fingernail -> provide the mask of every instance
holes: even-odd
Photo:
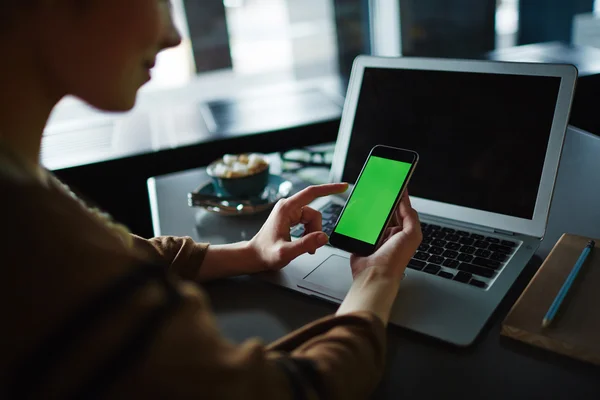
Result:
[[[322,233],[318,235],[317,242],[320,246],[327,244],[327,243],[329,239],[327,235],[328,234]]]

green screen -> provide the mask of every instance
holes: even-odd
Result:
[[[411,168],[411,164],[394,160],[387,159],[371,155],[358,181],[334,232],[374,245],[375,244],[399,192],[403,185]]]

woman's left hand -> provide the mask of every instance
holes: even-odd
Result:
[[[322,217],[320,212],[308,207],[309,203],[320,197],[342,193],[347,190],[349,184],[341,183],[339,184],[327,184],[309,187],[299,192],[290,198],[281,200],[277,203],[267,220],[255,237],[248,243],[266,270],[279,270],[301,255],[307,253],[313,254],[319,248],[328,243],[328,237],[322,230]],[[290,229],[301,222],[305,228],[305,233],[302,238],[292,241],[290,235]]]

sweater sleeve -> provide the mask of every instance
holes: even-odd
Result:
[[[204,260],[205,255],[209,245],[205,243],[197,243],[190,237],[181,237],[165,236],[149,239],[145,239],[132,234],[133,240],[133,246],[135,250],[156,263],[167,265],[171,272],[183,279],[190,280],[194,280],[198,277],[200,268]]]
[[[183,282],[180,287],[185,297],[184,303],[157,335],[157,339],[141,365],[129,376],[113,389],[111,398],[170,398],[261,399],[342,399],[347,400],[368,398],[380,379],[384,367],[385,339],[384,324],[376,317],[368,313],[359,313],[336,317],[326,317],[303,328],[268,346],[256,339],[251,339],[240,345],[233,344],[224,339],[219,331],[204,294],[195,284]]]
[[[304,370],[306,374],[315,374],[312,383],[322,398],[358,399],[366,398],[380,380],[385,364],[385,348],[386,338],[384,323],[373,314],[365,312],[335,317],[326,317],[294,332],[270,345],[267,350],[292,358],[296,364],[308,361],[314,369]]]
[[[384,366],[385,330],[382,321],[368,313],[326,317],[303,328],[270,345],[253,338],[239,345],[223,338],[205,294],[197,284],[180,278],[194,278],[202,262],[207,245],[198,245],[189,238],[158,238],[150,240],[135,239],[137,247],[144,249],[155,259],[170,264],[172,282],[169,291],[154,282],[139,287],[123,300],[110,295],[111,313],[98,315],[94,308],[82,314],[93,322],[90,329],[80,333],[65,351],[41,383],[40,398],[59,398],[89,381],[133,339],[145,320],[157,311],[164,310],[172,290],[178,294],[179,301],[154,328],[150,339],[139,354],[106,388],[107,398],[116,399],[288,399],[363,399],[368,397],[380,378]],[[6,205],[2,225],[10,233],[0,241],[6,275],[0,285],[6,301],[0,302],[0,311],[4,319],[3,329],[6,337],[19,337],[18,341],[6,341],[0,346],[3,356],[0,361],[0,398],[7,378],[20,363],[64,326],[71,316],[132,270],[139,259],[123,249],[122,242],[94,219],[63,197],[37,189],[26,190],[12,185],[2,192]]]
[[[367,398],[381,377],[385,362],[385,329],[381,320],[371,313],[359,313],[337,317],[330,316],[315,322],[267,346],[257,340],[250,340],[239,346],[226,342],[218,331],[206,298],[196,286],[185,286],[186,300],[184,307],[174,318],[162,336],[161,345],[154,348],[153,355],[138,376],[139,385],[122,389],[134,396],[151,396],[160,393],[169,398],[219,398],[275,399],[298,398],[359,399]],[[197,276],[208,245],[195,243],[191,238],[161,237],[148,240],[134,237],[135,246],[151,254],[154,259],[168,263],[172,272],[184,279],[192,280]],[[143,393],[137,392],[143,387]]]

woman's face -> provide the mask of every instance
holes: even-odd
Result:
[[[51,90],[61,94],[69,94],[77,96],[98,108],[109,111],[124,111],[133,107],[138,89],[150,79],[150,70],[154,65],[157,55],[161,50],[178,45],[181,39],[171,19],[170,0],[42,0],[37,13],[40,24],[47,32],[39,32],[39,42],[35,56],[46,82]]]

